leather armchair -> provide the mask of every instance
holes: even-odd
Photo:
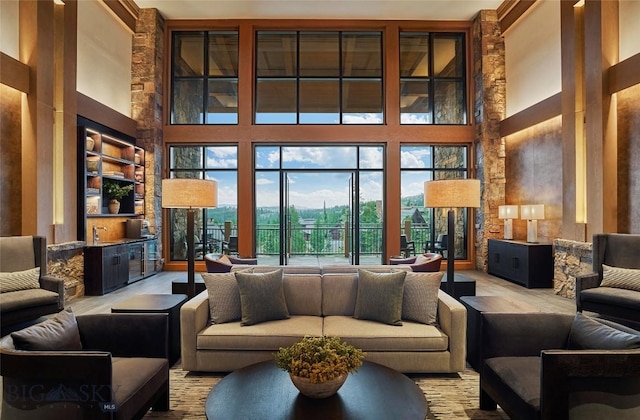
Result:
[[[627,414],[640,411],[640,350],[566,350],[574,318],[572,314],[534,313],[483,313],[481,330],[480,407],[483,411],[495,409],[497,403],[512,419],[532,419],[605,418],[614,418],[623,411]],[[633,332],[619,325],[626,332]]]
[[[401,258],[390,258],[389,263],[391,265],[410,265],[412,270],[416,272],[436,272],[440,271],[442,259],[442,255],[435,253],[425,253],[415,257]]]
[[[64,308],[64,280],[47,274],[47,247],[46,238],[38,236],[14,236],[0,238],[0,272],[15,272],[40,267],[40,289],[19,290],[0,294],[0,324],[4,331],[6,327],[37,319],[42,316],[57,313]]]
[[[2,419],[124,419],[141,418],[151,406],[155,410],[165,411],[169,409],[168,321],[167,314],[90,314],[76,317],[83,350],[67,351],[34,351],[16,350],[11,335],[3,337],[0,343],[0,367],[3,385]]]
[[[634,269],[640,269],[640,234],[594,234],[593,239],[593,273],[576,277],[576,286],[575,290],[576,308],[579,313],[584,310],[598,313],[603,316],[636,328],[640,328],[640,292],[632,290],[604,287],[600,287],[603,277],[603,264],[614,267]]]

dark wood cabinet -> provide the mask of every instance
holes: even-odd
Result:
[[[103,295],[131,283],[156,274],[158,260],[156,239],[145,239],[147,240],[126,241],[116,244],[99,244],[85,247],[84,273],[85,295]]]
[[[551,244],[531,243],[519,241],[488,239],[488,273],[498,276],[529,288],[544,288],[553,286],[553,250]]]
[[[118,245],[89,246],[85,248],[84,271],[85,295],[102,295],[128,284],[129,274],[129,248],[127,244],[120,244]]]

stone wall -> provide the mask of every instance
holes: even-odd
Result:
[[[554,279],[553,281],[555,294],[571,299],[575,298],[575,280],[576,276],[589,273],[593,271],[592,262],[592,243],[583,242],[561,239],[554,239]]]
[[[472,30],[473,54],[473,75],[475,88],[473,109],[476,125],[475,156],[476,172],[475,177],[481,181],[481,208],[476,209],[476,269],[487,271],[488,250],[487,240],[491,238],[500,238],[503,224],[498,219],[498,206],[505,204],[505,152],[503,140],[500,136],[500,121],[505,118],[506,108],[505,69],[505,47],[496,10],[481,10],[474,21]]]
[[[161,186],[162,170],[163,138],[163,127],[162,118],[163,112],[164,32],[164,19],[157,9],[145,9],[140,10],[140,16],[136,23],[136,30],[133,38],[131,95],[132,107],[132,118],[137,121],[137,145],[145,149],[145,218],[149,220],[152,232],[161,237],[162,231]],[[162,253],[162,241],[159,241],[159,252]]]
[[[84,250],[85,242],[78,241],[55,244],[47,246],[47,254],[48,260],[47,269],[49,274],[55,277],[62,278],[65,284],[65,300],[70,300],[76,297],[84,295]]]

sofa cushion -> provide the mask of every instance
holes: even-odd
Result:
[[[349,316],[326,316],[324,320],[324,334],[330,336],[338,336],[348,343],[367,351],[391,351],[408,352],[412,351],[421,352],[425,351],[429,352],[444,351],[448,350],[449,340],[447,335],[434,325],[428,325],[407,321],[401,326],[388,325],[375,321],[359,320]]]
[[[605,287],[609,287],[640,291],[640,269],[632,269],[608,266],[603,264],[602,266],[603,270],[603,277],[600,286]]]
[[[79,331],[76,319],[70,306],[51,318],[40,323],[16,332],[11,333],[15,348],[19,350],[49,350],[53,351],[70,350],[81,350],[82,348]]]
[[[284,291],[287,308],[290,315],[305,315],[322,316],[322,276],[319,274],[284,274],[283,279]]]
[[[354,318],[361,319],[372,320],[398,326],[402,325],[402,305],[406,272],[386,273],[376,273],[365,270],[358,270],[358,288],[354,313]]]
[[[439,272],[433,273],[418,273],[410,272],[406,274],[402,307],[402,319],[409,320],[426,324],[432,324],[436,323],[438,303],[438,293],[444,273]]]
[[[625,289],[599,286],[581,291],[580,295],[581,301],[614,306],[636,310],[640,304],[640,294],[636,291]]]
[[[540,405],[540,389],[541,365],[539,356],[530,356],[528,357],[499,357],[486,359],[483,368],[482,376],[484,380],[490,382],[491,387],[509,391],[514,393],[520,401],[516,405],[520,407],[522,412],[525,412],[522,403],[530,407],[534,410],[525,410],[526,412],[539,411]]]
[[[248,326],[242,326],[240,322],[211,325],[201,331],[197,337],[197,349],[201,350],[276,351],[281,347],[289,346],[302,338],[306,335],[319,336],[323,335],[323,318],[318,316],[299,316],[293,315],[288,319],[263,322],[259,324]]]
[[[288,318],[289,314],[286,303],[284,292],[282,269],[266,273],[252,273],[236,272],[235,274],[240,293],[241,310],[242,318],[241,324],[246,326],[255,324],[266,321],[284,319]]]
[[[323,274],[322,279],[322,311],[324,316],[333,315],[338,315],[353,316],[357,294],[358,274],[355,272],[341,274],[335,273],[327,274]]]
[[[40,288],[39,280],[40,274],[40,267],[35,267],[27,270],[11,272],[0,272],[0,293],[4,293],[22,290],[35,289]]]
[[[577,313],[572,324],[569,335],[568,344],[568,349],[585,349],[612,350],[635,349],[640,348],[640,334],[632,334],[602,323],[581,313]]]
[[[203,273],[202,277],[206,286],[209,301],[210,317],[213,323],[223,323],[233,321],[240,320],[242,315],[241,310],[240,295],[237,281],[234,273]]]
[[[115,392],[115,401],[118,411],[117,418],[136,418],[137,412],[143,404],[150,400],[154,395],[163,385],[167,381],[169,368],[167,359],[161,358],[152,358],[130,357],[125,358],[115,357],[112,360],[112,379],[113,389],[106,389],[105,392]],[[100,386],[94,391],[99,392]]]
[[[5,272],[12,272],[28,270],[35,266],[34,236],[8,236],[6,237],[0,237],[0,271]]]
[[[57,293],[44,289],[29,289],[0,294],[0,300],[2,311],[2,313],[21,310],[26,308],[49,305],[57,305],[59,297]]]

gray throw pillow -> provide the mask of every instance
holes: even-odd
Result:
[[[282,268],[275,271],[264,273],[250,273],[238,272],[234,273],[236,277],[240,295],[241,309],[241,325],[246,326],[254,325],[262,322],[289,318],[289,314],[285,298],[283,283]]]
[[[600,350],[612,350],[635,349],[640,348],[640,333],[636,334],[630,333],[630,329],[626,328],[618,329],[611,326],[613,323],[604,324],[593,318],[586,316],[581,313],[577,313],[575,317],[570,330],[567,348],[573,350],[587,349]]]
[[[71,307],[66,308],[51,318],[40,323],[16,332],[11,333],[15,348],[19,350],[36,351],[53,351],[76,350],[82,350],[82,346],[78,327],[76,319]]]
[[[236,277],[234,273],[207,273],[202,275],[207,290],[209,303],[210,317],[214,324],[218,324],[240,320],[241,318],[241,311],[240,294]]]
[[[0,293],[3,293],[23,290],[36,289],[40,288],[39,280],[40,274],[40,267],[37,267],[23,271],[9,272],[0,272]]]
[[[436,322],[438,303],[438,293],[444,273],[440,272],[410,272],[406,274],[402,307],[402,318],[408,320],[426,324],[435,324]]]
[[[393,273],[376,273],[360,269],[358,272],[358,284],[354,316],[355,319],[371,320],[398,326],[402,325],[401,319],[402,315],[403,297],[406,272],[402,271]]]
[[[608,266],[603,264],[602,266],[603,270],[603,278],[600,286],[626,289],[631,290],[640,291],[640,269],[629,269],[625,268]]]

